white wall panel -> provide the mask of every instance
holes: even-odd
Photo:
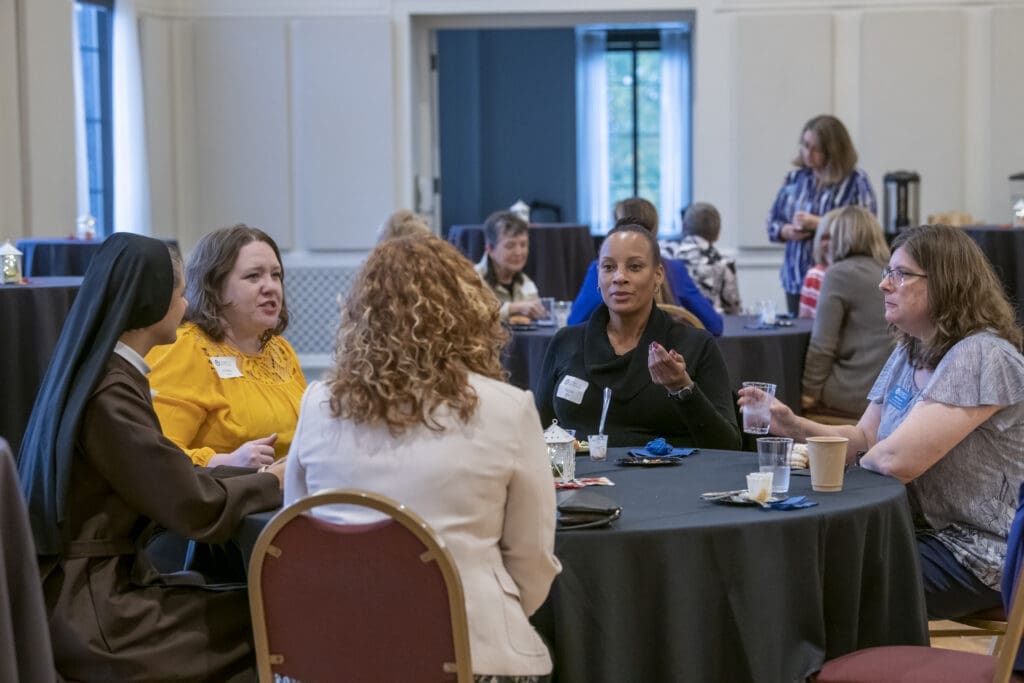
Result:
[[[297,246],[312,249],[367,249],[373,245],[379,225],[395,207],[395,165],[393,79],[393,56],[390,21],[387,17],[303,19],[294,21],[292,37],[294,176]]]
[[[0,0],[0,240],[9,237],[14,238],[20,236],[23,230],[22,220],[20,124],[18,81],[18,66],[17,15],[14,0]]]
[[[964,14],[958,10],[924,11],[866,13],[862,27],[862,79],[861,118],[862,138],[856,141],[863,165],[869,173],[881,203],[883,190],[882,179],[885,172],[900,169],[915,170],[921,175],[921,221],[931,213],[965,209],[964,162],[965,119],[964,46]]]
[[[195,173],[189,178],[195,190],[197,228],[202,231],[241,222],[262,228],[274,237],[282,248],[291,248],[293,234],[290,186],[291,175],[289,110],[288,57],[286,22],[278,19],[212,19],[194,23],[195,134],[191,141],[195,146]]]
[[[146,116],[147,150],[149,168],[150,198],[153,235],[161,237],[180,237],[178,233],[178,221],[175,198],[176,140],[174,136],[174,91],[172,87],[175,75],[172,40],[172,20],[156,18],[141,18],[139,30]]]
[[[1008,176],[1014,173],[1024,172],[1024,38],[1024,7],[1012,8],[995,8],[992,12],[992,53],[990,155],[990,194],[985,218],[994,223],[1006,223],[1010,221],[1010,212]]]
[[[833,42],[832,17],[828,14],[780,14],[737,16],[734,40],[735,46],[734,96],[731,111],[735,121],[734,157],[739,240],[740,247],[768,247],[765,219],[786,172],[792,169],[790,162],[797,154],[800,131],[805,122],[814,115],[830,112],[832,107]]]
[[[33,2],[18,2],[19,36],[19,69],[21,82],[22,168],[22,183],[24,234],[38,236],[66,236],[74,231],[77,212],[76,202],[74,110],[72,67],[71,24],[74,10],[71,2]]]

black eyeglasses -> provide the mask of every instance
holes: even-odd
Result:
[[[882,268],[882,276],[883,280],[890,279],[898,288],[904,285],[906,278],[911,277],[916,277],[927,278],[926,274],[912,272],[899,269],[895,269],[888,267]]]

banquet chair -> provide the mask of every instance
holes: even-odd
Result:
[[[17,471],[13,456],[5,440],[0,437],[0,681],[54,681],[56,677],[48,621],[28,512],[18,481]]]
[[[1015,674],[1014,669],[1021,669],[1024,661],[1017,662],[1024,625],[1024,591],[1017,590],[1024,579],[1024,505],[1020,505],[1010,528],[1002,588],[1005,604],[1008,595],[1013,595],[1004,635],[994,655],[917,646],[887,646],[870,648],[847,654],[825,663],[817,675],[810,679],[816,683],[909,683],[915,681],[926,681],[930,683],[1006,683],[1010,681],[1024,681],[1024,677]],[[1024,501],[1024,483],[1019,500]]]
[[[689,325],[699,329],[705,329],[705,327],[698,317],[687,309],[681,306],[670,304],[659,303],[658,307],[669,315],[674,321]]]
[[[1007,628],[1007,616],[1002,606],[977,612],[961,617],[943,620],[963,626],[959,628],[955,626],[929,626],[929,638],[958,637],[962,636],[973,637],[993,636],[991,654],[998,652]]]
[[[294,503],[274,516],[257,539],[250,559],[249,590],[259,680],[272,681],[275,674],[310,683],[322,681],[455,681],[469,683],[472,679],[467,618],[461,579],[445,543],[415,512],[384,496],[359,490],[326,490]],[[308,511],[328,505],[360,506],[384,514],[382,520],[364,524],[335,524],[313,516]]]

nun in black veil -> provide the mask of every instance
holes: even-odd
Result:
[[[144,548],[156,528],[163,527],[188,538],[215,543],[225,542],[246,514],[280,506],[281,463],[264,471],[224,467],[212,469],[194,466],[188,456],[162,435],[152,404],[144,356],[153,346],[172,342],[186,305],[180,259],[161,241],[120,232],[106,239],[91,264],[65,324],[33,409],[19,455],[18,471],[27,502],[41,571],[56,666],[60,676],[78,681],[191,680],[254,680],[247,599],[244,590],[212,590],[202,575],[192,572],[160,574],[147,559]]]

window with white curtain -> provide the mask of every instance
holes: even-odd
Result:
[[[78,194],[78,211],[81,216],[91,215],[95,221],[95,230],[101,237],[113,232],[113,141],[111,124],[113,103],[112,94],[112,65],[111,61],[113,0],[76,0],[74,28],[75,88]]]
[[[664,237],[680,233],[680,210],[691,202],[691,134],[690,33],[687,24],[652,27],[581,27],[577,29],[577,158],[580,219],[590,224],[594,234],[604,234],[613,226],[613,206],[618,200],[640,195],[658,206],[660,221],[659,231]]]

